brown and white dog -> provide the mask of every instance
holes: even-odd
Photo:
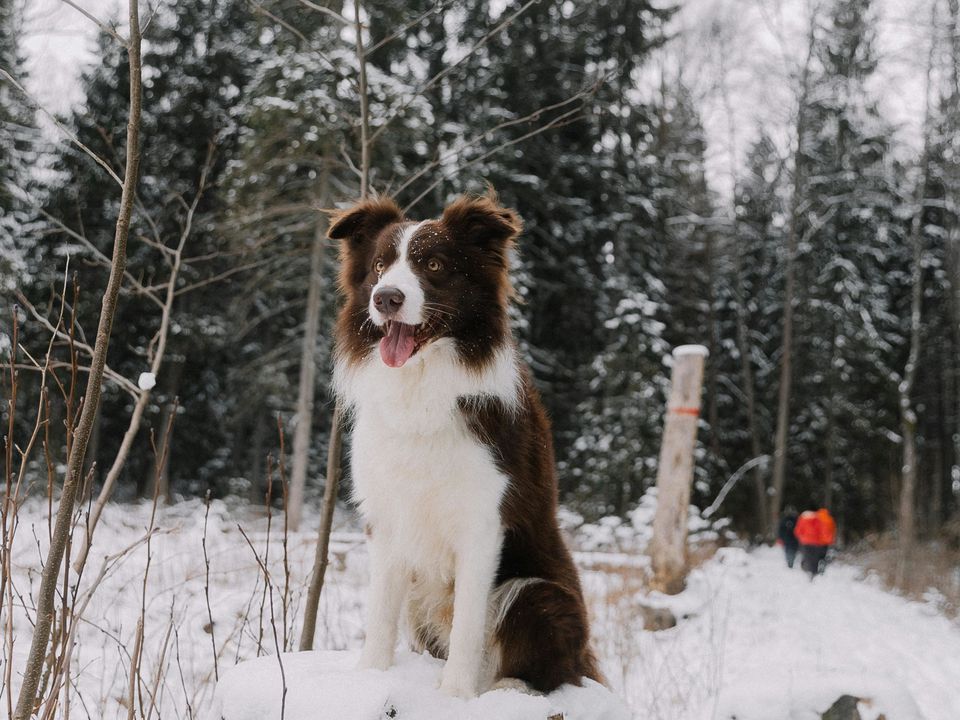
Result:
[[[589,644],[588,622],[577,572],[556,521],[557,489],[550,425],[528,370],[518,356],[506,316],[512,290],[508,274],[508,253],[522,226],[516,214],[489,197],[460,197],[435,220],[412,222],[388,199],[367,200],[334,215],[328,236],[342,241],[340,285],[346,301],[337,321],[335,390],[353,418],[351,461],[355,498],[368,525],[371,583],[362,667],[385,669],[393,663],[400,616],[405,614],[413,647],[445,659],[440,688],[452,696],[471,697],[496,685],[518,680],[537,691],[550,692],[562,684],[601,678]]]

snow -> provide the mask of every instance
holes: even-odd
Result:
[[[682,345],[675,348],[672,353],[674,357],[678,357],[682,356],[691,355],[706,357],[710,354],[709,353],[706,347],[702,345]]]
[[[544,720],[559,713],[572,720],[630,720],[630,710],[603,686],[588,680],[583,687],[566,686],[548,696],[526,694],[514,689],[496,689],[470,700],[448,697],[438,690],[442,662],[428,656],[407,652],[400,654],[394,667],[388,671],[354,670],[360,652],[318,652],[282,654],[283,674],[277,657],[264,657],[238,666],[225,675],[218,686],[209,720],[280,720],[283,688],[287,688],[283,717],[287,720],[376,720],[391,718],[402,720]]]
[[[671,608],[682,620],[676,628],[658,633],[643,633],[634,652],[641,661],[625,680],[626,694],[636,708],[661,708],[655,717],[689,720],[769,720],[773,718],[815,720],[844,693],[865,699],[860,708],[863,718],[876,718],[882,713],[889,720],[946,720],[960,716],[960,627],[932,610],[932,605],[910,602],[885,592],[853,566],[834,563],[812,583],[800,569],[788,569],[778,548],[765,548],[748,553],[738,548],[726,548],[690,576],[687,591],[675,597],[652,595],[650,605]],[[683,697],[657,684],[669,678],[689,695]],[[663,701],[670,700],[679,713]]]
[[[140,389],[146,391],[152,389],[156,384],[156,377],[154,373],[150,372],[142,372],[139,376],[137,384]]]
[[[690,574],[687,589],[676,597],[647,592],[645,544],[656,497],[649,494],[626,522],[608,519],[588,524],[565,510],[565,525],[571,526],[591,617],[594,644],[611,691],[628,705],[631,717],[654,720],[813,720],[843,693],[870,699],[860,710],[866,720],[956,720],[960,713],[960,625],[936,612],[936,597],[917,603],[888,593],[855,566],[835,562],[812,584],[799,569],[788,571],[778,550],[724,547]],[[500,690],[468,702],[446,698],[435,691],[440,662],[401,652],[398,666],[386,673],[352,671],[356,652],[362,644],[366,557],[363,538],[348,509],[339,509],[315,643],[318,654],[289,653],[298,644],[305,591],[314,550],[313,512],[306,513],[305,529],[287,534],[286,553],[281,518],[275,514],[269,534],[263,508],[213,501],[206,530],[209,582],[204,561],[204,504],[192,500],[159,510],[147,585],[143,674],[145,695],[158,683],[157,705],[162,718],[212,718],[219,703],[229,719],[279,717],[276,645],[281,648],[288,689],[284,720],[379,719],[392,703],[399,718],[547,718],[550,708],[564,709],[566,720],[625,717],[599,688],[567,689],[546,699]],[[127,718],[128,655],[136,632],[147,547],[141,542],[112,563],[79,624],[72,676],[73,716],[84,704],[96,718]],[[16,605],[14,615],[14,686],[28,648],[39,566],[48,538],[45,501],[21,505],[12,567]],[[107,506],[80,587],[81,599],[107,557],[141,540],[149,521],[149,504]],[[676,627],[656,632],[644,630],[644,608],[669,608],[677,618]],[[707,546],[706,537],[726,532],[691,513],[697,555]],[[272,585],[267,589],[254,550],[269,570]],[[204,585],[208,585],[213,628],[209,628]],[[214,646],[221,683],[215,694]],[[604,708],[608,715],[581,714],[583,703],[592,712]],[[270,590],[276,621],[271,623]]]

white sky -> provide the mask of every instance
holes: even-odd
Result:
[[[730,189],[730,136],[728,118],[719,89],[720,67],[726,68],[726,80],[734,122],[733,144],[738,164],[761,125],[785,147],[788,142],[792,96],[788,76],[804,51],[805,15],[809,0],[680,0],[682,9],[676,20],[678,37],[649,68],[646,81],[657,87],[661,70],[670,78],[680,67],[683,79],[698,96],[709,143],[708,174],[713,186],[724,193]],[[29,88],[48,110],[63,112],[82,99],[78,73],[85,63],[93,62],[95,25],[60,0],[26,0],[27,18],[23,46],[29,57]],[[929,19],[929,0],[876,0],[881,19],[878,49],[882,60],[875,87],[887,118],[897,126],[900,139],[917,148],[923,107],[923,67],[927,54],[922,36]],[[104,21],[120,15],[121,0],[78,0],[84,8]],[[724,40],[717,42],[718,31]]]

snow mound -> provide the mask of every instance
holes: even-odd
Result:
[[[802,677],[773,673],[763,678],[762,682],[752,682],[736,684],[722,692],[714,717],[719,719],[752,720],[768,720],[773,717],[793,720],[821,720],[822,715],[842,694],[860,698],[858,709],[862,720],[877,720],[884,718],[895,720],[922,720],[923,716],[909,692],[893,677],[831,671],[809,672]]]
[[[262,657],[239,664],[225,673],[218,684],[209,720],[281,720],[303,720],[532,720],[544,720],[560,714],[566,720],[630,720],[631,713],[620,700],[601,685],[586,679],[584,687],[565,686],[547,696],[528,695],[512,689],[497,689],[467,701],[443,695],[438,688],[443,662],[434,658],[409,652],[398,653],[397,663],[389,671],[355,670],[359,651],[315,651]],[[282,702],[284,685],[287,689],[284,708]]]

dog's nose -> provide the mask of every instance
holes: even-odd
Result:
[[[390,316],[395,314],[399,311],[403,304],[405,297],[402,291],[395,287],[383,287],[375,292],[373,296],[373,302],[376,309],[385,315]]]

